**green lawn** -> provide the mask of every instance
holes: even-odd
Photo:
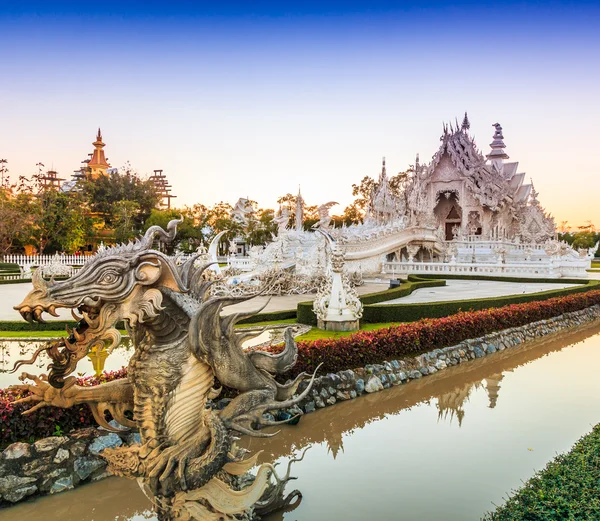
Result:
[[[338,338],[352,335],[357,331],[347,332],[341,332],[322,330],[314,327],[306,333],[295,338],[295,340],[314,340],[328,338]],[[390,323],[366,323],[361,326],[360,330],[366,331],[375,330],[401,324],[397,322]]]
[[[511,496],[506,503],[483,517],[483,521],[596,521],[600,519],[600,495],[599,491],[600,475],[600,425],[596,425],[589,434],[581,438],[568,453],[559,455]]]

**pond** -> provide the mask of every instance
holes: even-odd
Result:
[[[294,465],[292,473],[299,478],[287,486],[301,490],[304,498],[294,511],[271,516],[268,521],[363,520],[367,518],[386,520],[426,520],[455,521],[476,520],[542,467],[559,452],[566,451],[600,419],[598,367],[600,363],[600,325],[596,324],[483,358],[395,388],[323,409],[304,417],[297,426],[286,426],[277,437],[268,440],[244,439],[245,444],[251,451],[264,450],[262,461],[285,462],[307,449],[304,459]],[[0,521],[16,519],[23,521],[75,519],[85,521],[137,521],[153,518],[149,503],[135,482],[119,478],[110,478],[67,493],[33,500],[0,512]]]
[[[49,340],[0,339],[0,388],[4,388],[10,385],[21,383],[19,377],[23,371],[35,374],[45,373],[50,360],[45,352],[41,353],[34,364],[21,366],[13,374],[11,371],[16,361],[30,359],[37,349]],[[128,365],[129,360],[133,353],[133,347],[129,337],[124,337],[120,345],[107,356],[102,358],[102,370],[107,371],[113,371]],[[248,339],[242,344],[245,349],[274,341],[280,341],[284,327],[274,327],[265,330],[252,339]],[[99,358],[92,353],[78,362],[76,375],[81,376],[91,376],[95,374],[94,364]],[[250,328],[254,330],[263,328]]]

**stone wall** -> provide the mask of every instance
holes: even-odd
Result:
[[[525,342],[600,319],[600,305],[583,310],[464,341],[457,345],[435,350],[413,358],[391,361],[325,375],[317,378],[309,396],[299,406],[280,413],[276,419],[283,420],[297,414],[303,414],[369,393],[377,392],[390,387],[399,385],[496,352],[516,347]],[[98,480],[108,476],[105,462],[99,454],[106,448],[139,442],[139,434],[133,433],[119,435],[100,429],[89,428],[74,432],[67,436],[45,438],[32,444],[14,443],[4,450],[0,458],[0,504],[14,503],[36,494],[52,494],[71,489],[81,483]],[[221,399],[215,405],[219,408],[225,407],[230,399]],[[307,382],[302,382],[299,391],[306,389]]]
[[[435,350],[416,357],[370,365],[353,370],[348,370],[327,374],[316,379],[311,394],[299,406],[286,412],[293,414],[308,413],[320,408],[333,405],[339,401],[353,399],[365,393],[372,393],[438,372],[453,366],[503,350],[517,347],[521,344],[565,329],[575,327],[600,319],[600,305],[523,326],[508,329],[465,341],[453,346]],[[300,391],[305,390],[307,383],[303,382],[299,388]]]
[[[0,504],[15,503],[35,494],[52,494],[71,489],[83,482],[95,481],[108,476],[105,460],[99,455],[105,448],[118,446],[139,441],[139,434],[132,433],[122,436],[100,429],[89,428],[76,431],[67,436],[57,436],[41,439],[32,444],[26,443],[13,443],[4,450],[0,458]]]

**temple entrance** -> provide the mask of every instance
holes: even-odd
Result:
[[[439,198],[434,211],[438,225],[442,226],[445,240],[449,241],[453,240],[456,233],[461,228],[462,218],[462,210],[458,201],[458,195],[456,191],[446,191],[438,194]]]

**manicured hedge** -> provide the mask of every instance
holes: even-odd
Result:
[[[461,311],[478,310],[501,307],[507,305],[538,301],[600,289],[600,281],[590,280],[575,287],[558,289],[526,294],[476,299],[434,302],[403,304],[370,305],[364,307],[361,322],[371,323],[408,322],[419,320],[423,318],[441,318]]]
[[[296,310],[283,310],[271,312],[260,313],[246,319],[241,320],[236,324],[243,324],[272,321],[284,320],[296,318]]]
[[[400,324],[372,331],[360,331],[348,337],[298,342],[298,362],[281,380],[286,380],[304,371],[312,373],[321,362],[320,374],[361,367],[366,365],[415,355],[423,352],[456,344],[464,340],[481,336],[492,332],[549,318],[568,312],[577,311],[600,303],[600,290],[573,295],[473,312],[463,312],[439,319],[424,319],[417,322]],[[64,431],[93,424],[91,412],[84,406],[63,410],[49,407],[41,409],[28,416],[21,416],[21,412],[29,406],[15,405],[11,402],[20,396],[13,391],[0,389],[0,444],[4,445],[14,441],[44,437],[52,434],[57,425]],[[126,376],[126,368],[114,372],[106,373],[99,378],[91,377],[79,379],[80,385],[92,385]],[[270,348],[270,352],[278,352],[283,348],[279,345]],[[224,395],[231,396],[233,391],[225,389]]]
[[[559,455],[542,470],[529,480],[503,505],[482,517],[483,521],[556,521],[560,520],[579,521],[595,521],[600,519],[600,496],[599,492],[600,474],[600,425],[596,425],[590,433],[580,439],[568,453]]]
[[[56,320],[49,321],[46,323],[39,323],[35,322],[31,324],[23,320],[21,321],[0,321],[0,331],[31,331],[33,334],[37,331],[55,331],[60,332],[65,331],[67,327],[74,328],[78,323],[74,321]],[[124,322],[119,322],[115,325],[117,329],[121,330],[125,329]]]
[[[298,342],[299,355],[296,365],[285,377],[293,376],[303,371],[311,372],[322,362],[321,372],[327,373],[364,366],[456,344],[466,339],[479,337],[492,332],[550,318],[568,312],[577,311],[600,303],[600,290],[570,295],[470,312],[461,312],[442,318],[432,319],[428,318],[409,323],[403,323],[386,328],[368,331],[359,331],[350,336],[302,342]],[[276,352],[281,346],[270,348]]]
[[[15,263],[10,263],[0,262],[0,271],[9,271],[14,272],[15,270],[18,274],[20,271],[19,265]]]

